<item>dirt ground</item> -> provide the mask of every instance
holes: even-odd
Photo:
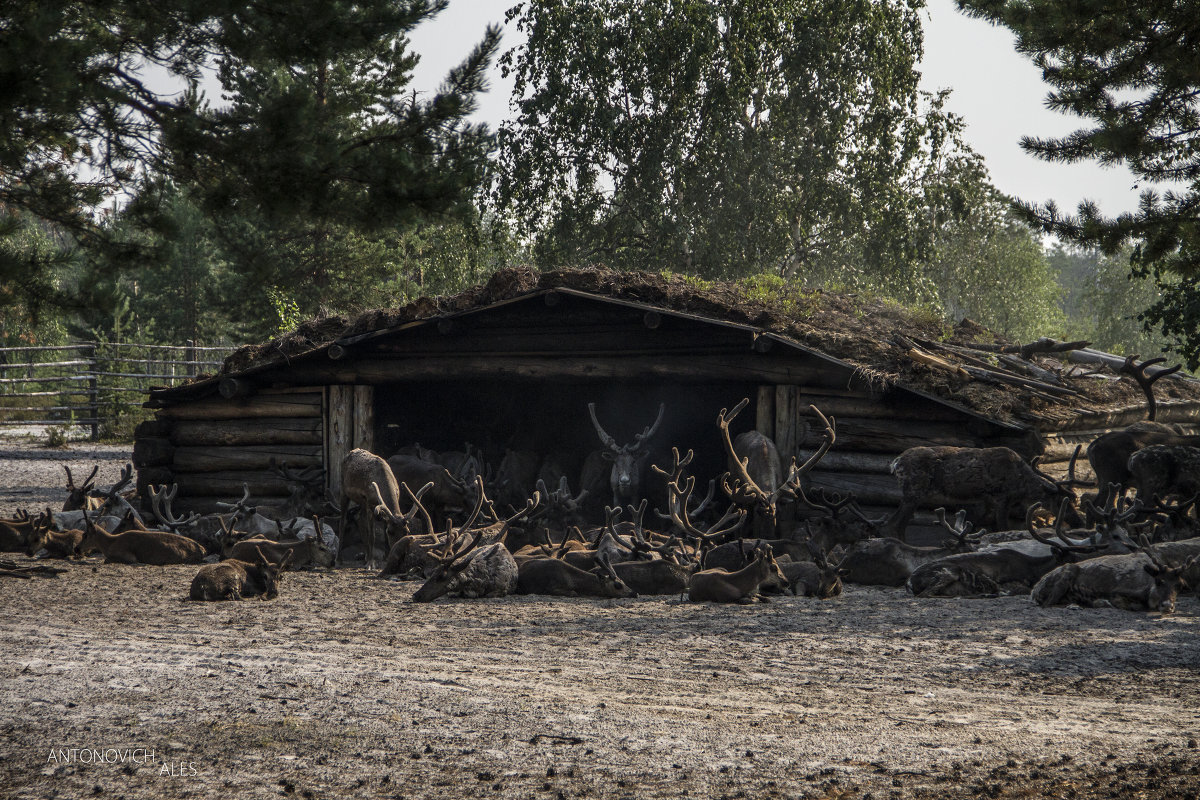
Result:
[[[1024,598],[919,601],[900,591],[851,586],[836,600],[785,599],[758,607],[689,604],[676,597],[602,601],[520,597],[414,605],[408,601],[417,584],[379,580],[358,569],[289,574],[275,602],[195,603],[185,599],[196,566],[131,567],[89,559],[55,579],[0,580],[0,798],[350,797],[641,798],[1200,798],[1200,601],[1189,595],[1172,616],[1074,608],[1040,609]],[[112,478],[129,454],[121,449],[37,453],[27,445],[0,444],[0,513],[61,496],[61,458],[72,464],[104,459]]]

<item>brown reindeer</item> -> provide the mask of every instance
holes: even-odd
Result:
[[[257,549],[255,561],[232,559],[202,566],[192,581],[189,593],[190,599],[200,601],[240,600],[246,597],[257,597],[267,600],[277,597],[282,571],[287,568],[290,552],[281,563],[271,563],[261,551]]]
[[[736,602],[741,603],[766,602],[768,598],[762,592],[763,585],[771,580],[786,586],[788,582],[775,559],[769,546],[761,545],[754,549],[754,558],[747,566],[734,572],[719,568],[703,570],[692,574],[688,584],[688,598],[694,602]]]
[[[96,489],[94,481],[100,466],[94,466],[91,472],[82,484],[75,484],[70,468],[63,464],[67,479],[67,487],[68,495],[63,504],[62,511],[85,510],[95,510],[101,507],[104,500],[103,496],[95,496],[91,493]]]
[[[892,518],[893,534],[901,541],[916,509],[923,505],[959,506],[983,504],[997,531],[1009,530],[1009,514],[1017,504],[1023,509],[1034,503],[1054,504],[1061,497],[1073,498],[1070,487],[1079,483],[1073,476],[1078,449],[1072,459],[1067,480],[1057,481],[1028,464],[1014,451],[1006,447],[983,448],[940,446],[936,447],[916,447],[906,450],[891,463],[891,471],[899,481],[903,500]],[[1068,509],[1076,519],[1079,514]]]
[[[824,437],[818,449],[799,467],[794,458],[786,475],[780,470],[773,443],[768,448],[761,433],[752,432],[739,436],[737,445],[730,438],[729,424],[750,402],[746,397],[730,412],[722,408],[717,423],[726,452],[729,470],[722,479],[723,488],[735,504],[743,508],[754,509],[754,530],[761,537],[773,537],[778,530],[778,504],[782,498],[794,499],[803,477],[812,471],[836,440],[836,419],[827,417],[814,406],[809,406],[824,424]]]
[[[530,594],[562,596],[625,597],[637,597],[636,593],[619,578],[608,561],[603,561],[593,570],[587,571],[553,558],[542,558],[528,561],[519,566],[517,593]]]
[[[181,535],[161,531],[133,530],[118,534],[111,534],[95,525],[85,517],[86,531],[79,545],[79,551],[82,555],[98,549],[104,556],[107,563],[119,563],[156,565],[198,563],[205,557],[205,548],[197,542]]]
[[[1166,564],[1153,549],[1135,553],[1097,557],[1079,563],[1065,564],[1046,574],[1032,589],[1031,597],[1040,606],[1071,604],[1093,607],[1106,607],[1173,613],[1179,589],[1188,587],[1183,576],[1200,560],[1200,556],[1194,556],[1181,565]]]

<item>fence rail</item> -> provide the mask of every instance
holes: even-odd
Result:
[[[142,405],[136,395],[145,395],[152,386],[174,386],[204,373],[216,371],[236,346],[201,346],[190,342],[183,345],[158,345],[124,342],[77,342],[65,345],[9,347],[0,348],[0,426],[72,424],[90,426],[93,440],[98,438],[102,426],[135,412]]]

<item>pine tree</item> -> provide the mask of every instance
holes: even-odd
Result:
[[[421,98],[408,87],[418,57],[407,48],[406,32],[447,5],[441,2],[377,0],[352,6],[311,0],[276,4],[266,12],[249,5],[219,43],[219,78],[228,104],[215,109],[198,106],[165,128],[171,173],[185,181],[203,209],[218,222],[218,230],[249,291],[242,299],[252,303],[264,298],[262,287],[273,287],[298,304],[303,314],[362,305],[366,291],[385,282],[397,270],[396,239],[425,220],[470,214],[472,197],[481,185],[492,138],[486,128],[466,121],[500,38],[493,27],[432,97]]]
[[[1132,243],[1131,265],[1136,276],[1153,275],[1161,294],[1145,315],[1146,323],[1160,326],[1193,370],[1200,365],[1200,139],[1200,3],[1195,0],[1149,0],[1133,3],[1104,0],[958,0],[959,9],[1013,29],[1019,51],[1031,57],[1051,87],[1048,107],[1084,118],[1088,125],[1062,138],[1026,137],[1020,142],[1026,150],[1046,160],[1068,162],[1093,160],[1103,165],[1124,164],[1149,187],[1143,192],[1138,210],[1107,218],[1093,202],[1082,202],[1076,214],[1063,214],[1053,203],[1020,205],[1029,220],[1066,241],[1114,254]]]

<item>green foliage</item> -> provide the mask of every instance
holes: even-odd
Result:
[[[535,260],[544,267],[599,262],[620,268],[662,269],[663,264],[710,278],[769,272],[783,276],[837,273],[859,267],[877,282],[910,283],[912,264],[925,247],[916,219],[926,198],[914,188],[928,161],[947,144],[939,101],[921,115],[916,66],[921,54],[920,0],[774,0],[764,3],[583,0],[555,3],[534,0],[517,5],[508,15],[529,41],[500,59],[505,73],[513,76],[517,118],[501,132],[500,174],[494,199],[533,239]]]
[[[1040,244],[1026,225],[1012,214],[1008,200],[993,190],[980,196],[966,219],[944,226],[938,235],[934,255],[929,264],[930,278],[938,287],[940,304],[951,319],[970,318],[1011,340],[1026,341],[1060,332],[1066,321],[1058,303],[1062,291]]]
[[[1144,320],[1160,327],[1174,348],[1186,357],[1189,368],[1200,366],[1200,305],[1195,285],[1200,269],[1200,62],[1196,57],[1196,22],[1200,17],[1200,3],[1195,0],[1158,0],[1121,4],[1095,1],[1062,4],[1053,0],[957,0],[961,9],[1012,29],[1018,36],[1018,49],[1032,58],[1051,87],[1048,106],[1086,119],[1086,126],[1064,137],[1052,139],[1025,137],[1021,146],[1043,159],[1068,162],[1092,160],[1104,165],[1126,164],[1149,188],[1144,191],[1137,211],[1106,218],[1093,202],[1082,203],[1075,215],[1062,214],[1055,205],[1021,205],[1027,217],[1043,228],[1080,247],[1097,248],[1111,257],[1129,245],[1135,275],[1152,278],[1160,295],[1146,311]]]
[[[189,193],[214,220],[228,258],[238,265],[240,317],[261,323],[271,316],[261,287],[282,286],[304,316],[383,304],[401,288],[395,281],[408,233],[423,225],[447,225],[472,214],[471,198],[481,184],[492,137],[484,127],[466,122],[500,37],[493,27],[431,99],[421,99],[407,88],[418,57],[407,48],[407,31],[444,8],[446,2],[374,2],[350,5],[311,1],[249,5],[216,45],[220,82],[228,105],[209,109],[192,96],[190,113],[167,123],[164,140],[172,173],[185,181]]]
[[[1064,247],[1060,245],[1050,251],[1048,257],[1061,285],[1068,288],[1063,297],[1063,308],[1067,316],[1069,337],[1087,339],[1097,349],[1120,354],[1139,354],[1145,357],[1152,357],[1167,351],[1171,343],[1145,323],[1144,312],[1159,298],[1159,291],[1152,280],[1129,274],[1129,251],[1123,251],[1111,256],[1098,251]]]

